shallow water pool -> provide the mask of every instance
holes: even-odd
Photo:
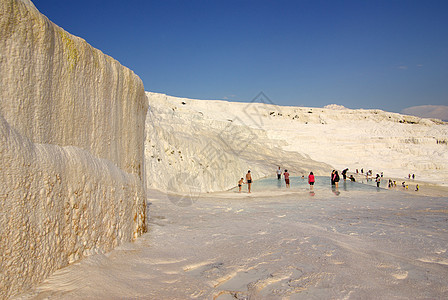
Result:
[[[273,177],[265,178],[253,181],[251,189],[253,192],[258,191],[260,192],[267,191],[283,190],[284,191],[288,190],[286,187],[285,181],[283,178],[279,180]],[[349,180],[345,181],[341,180],[339,183],[339,187],[338,190],[346,192],[355,191],[379,191],[384,190],[371,185],[356,182],[352,182]],[[290,177],[290,186],[289,190],[296,191],[310,191],[310,186],[307,178],[297,177]],[[331,185],[329,176],[316,176],[315,178],[314,191],[329,191],[335,188],[331,186]],[[242,188],[242,191],[247,191],[247,186],[245,183]],[[238,191],[238,187],[234,187],[231,191]]]

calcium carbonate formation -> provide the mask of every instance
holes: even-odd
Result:
[[[224,190],[235,186],[237,181],[251,168],[254,178],[274,176],[278,165],[295,176],[307,175],[311,171],[319,175],[328,175],[332,168],[340,170],[347,168],[353,173],[357,169],[371,170],[398,178],[407,177],[409,173],[417,175],[418,179],[448,186],[448,126],[445,122],[377,110],[352,110],[333,105],[326,108],[298,107],[287,107],[264,103],[238,103],[215,100],[198,100],[174,97],[155,93],[147,93],[151,105],[147,116],[146,163],[148,171],[148,186],[174,192],[188,192],[191,185],[204,192]],[[179,173],[188,174],[188,180],[177,181],[172,178]]]
[[[176,193],[203,193],[226,190],[235,186],[238,180],[250,170],[253,174],[253,179],[274,175],[276,169],[280,166],[300,175],[311,170],[318,174],[324,175],[331,171],[330,165],[310,159],[305,155],[292,151],[281,149],[287,143],[269,138],[258,113],[259,104],[247,103],[234,103],[222,101],[208,101],[179,98],[147,92],[150,106],[146,122],[147,133],[146,142],[146,168],[148,169],[147,182],[148,187]]]
[[[145,231],[144,123],[147,109],[147,100],[141,80],[130,70],[120,65],[117,61],[55,25],[39,12],[30,1],[14,0],[1,0],[0,5],[0,171],[0,298],[9,297],[41,281],[55,270],[92,253],[107,251],[126,241],[130,241]]]
[[[0,255],[0,298],[10,297],[40,282],[54,271],[90,254],[108,251],[124,242],[132,240],[146,231],[146,186],[168,192],[193,195],[230,189],[251,169],[253,179],[274,175],[279,166],[294,176],[306,175],[311,171],[318,175],[328,175],[332,169],[372,169],[390,176],[402,177],[414,172],[419,179],[448,185],[448,126],[439,120],[424,119],[376,110],[351,110],[338,105],[331,105],[325,108],[283,107],[267,103],[237,103],[179,98],[144,91],[143,83],[132,71],[122,66],[118,62],[52,23],[27,0],[0,0],[0,7]]]

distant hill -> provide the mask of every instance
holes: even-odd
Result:
[[[434,118],[439,119],[444,121],[448,121],[448,106],[442,105],[424,105],[420,106],[415,106],[403,109],[400,113],[410,115],[421,117],[428,118]]]

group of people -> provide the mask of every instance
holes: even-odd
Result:
[[[251,193],[252,177],[251,172],[249,169],[244,179],[242,176],[238,183],[239,192],[241,192],[243,183],[248,185],[248,193]],[[287,188],[290,188],[290,174],[286,168],[283,172],[280,165],[276,171],[277,179],[281,180],[283,174],[285,182]],[[337,170],[333,170],[330,175],[331,185],[336,191],[339,186],[339,182],[341,179]],[[313,191],[315,182],[315,177],[312,171],[308,176],[308,183],[310,186],[310,191]],[[375,180],[377,187],[379,187],[383,177],[383,172],[380,174],[376,174]],[[347,180],[347,173],[349,169],[347,168],[341,171],[342,178],[345,182]],[[389,188],[396,186],[396,182],[389,179]],[[354,182],[356,181],[355,177],[351,174],[348,179]],[[365,175],[370,175],[373,173],[370,169]],[[415,175],[409,175],[409,177],[415,178]],[[363,174],[364,169],[361,169],[361,174]],[[418,185],[415,189],[418,190]],[[302,175],[303,180],[305,176]],[[355,171],[359,174],[358,170]],[[405,186],[403,181],[403,186]]]
[[[366,173],[366,176],[370,176],[374,173],[373,172],[372,170],[368,170]],[[362,168],[361,167],[360,174],[364,174],[364,169]],[[359,174],[359,172],[357,168],[356,170],[356,174]]]
[[[246,175],[246,182],[242,176],[238,182],[238,187],[240,193],[242,190],[242,185],[247,183],[248,187],[248,193],[251,193],[252,177],[251,172],[249,169]],[[278,180],[281,180],[282,174],[284,177],[285,183],[287,188],[291,187],[290,186],[290,175],[287,169],[285,169],[283,173],[281,169],[279,166],[276,172]],[[313,190],[313,186],[315,181],[315,178],[313,172],[310,172],[309,176],[308,177],[308,182],[310,186],[310,190]]]
[[[285,169],[283,173],[283,174],[285,181],[286,187],[289,188],[290,186],[290,174],[289,174],[287,169]],[[310,186],[310,190],[313,190],[313,185],[314,187],[315,180],[313,172],[310,172],[309,176],[308,174],[308,182]],[[276,172],[278,181],[279,180],[281,180],[282,173],[281,168],[280,166],[279,166]],[[302,177],[303,179],[303,176]]]
[[[337,170],[333,170],[330,176],[331,185],[336,187],[337,188],[338,188],[339,180],[340,182],[340,177]]]
[[[290,175],[287,169],[285,169],[283,173],[283,174],[285,181],[286,187],[289,188],[290,186]],[[278,180],[281,180],[282,173],[280,165],[276,172]]]
[[[380,187],[380,185],[382,181],[384,176],[383,172],[379,173],[381,174],[376,174],[375,178],[374,178],[377,187]],[[388,183],[387,185],[389,189],[397,187],[397,183],[395,180],[389,179],[388,178]],[[373,181],[372,170],[370,170],[366,172],[366,175],[367,181]],[[407,185],[405,181],[403,181],[401,185],[403,189],[408,190],[409,188],[408,183]],[[415,174],[410,174],[407,176],[409,180],[410,179],[414,180],[415,178]],[[415,191],[419,191],[419,185],[417,184],[415,188]],[[363,170],[364,169],[361,169],[361,175]],[[353,178],[353,175],[351,175],[350,180],[352,176]],[[355,171],[358,173],[358,170]]]
[[[405,183],[407,182],[403,181],[402,184],[402,188],[406,190],[410,189],[409,188],[409,185]],[[419,191],[419,186],[420,185],[416,184],[415,191]],[[397,182],[393,181],[394,185],[393,183],[392,187],[396,187],[396,183]],[[390,182],[389,184],[389,188],[391,188]]]
[[[337,190],[340,179],[340,178],[339,174],[337,170],[333,170],[330,176],[331,183],[332,187],[333,185]],[[310,172],[308,176],[308,182],[310,186],[310,190],[312,191],[314,187],[315,181],[315,177],[313,173],[314,172]],[[285,182],[287,187],[289,188],[290,184],[289,179],[289,174],[286,169],[283,174],[285,178]],[[347,178],[347,173],[349,169],[347,168],[341,172],[344,182]],[[282,179],[281,178],[282,172],[280,168],[278,166],[277,175],[278,180]],[[352,175],[350,175],[349,179],[354,182],[356,181],[355,177]],[[301,177],[304,178],[304,176]]]
[[[248,186],[248,193],[251,193],[251,189],[252,179],[251,172],[249,169],[246,175],[246,182],[244,182],[244,178],[242,177],[238,182],[239,193],[242,189],[242,184],[247,184]]]

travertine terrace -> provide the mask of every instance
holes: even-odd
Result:
[[[278,165],[299,177],[311,171],[321,175],[328,175],[332,168],[339,170],[347,168],[353,173],[357,169],[372,170],[390,177],[403,178],[414,173],[418,179],[448,186],[448,125],[442,121],[421,118],[377,110],[360,110],[342,109],[339,105],[326,108],[298,107],[287,107],[264,103],[239,103],[215,100],[199,100],[175,97],[154,93],[147,93],[150,105],[147,117],[146,162],[148,173],[148,186],[164,190],[188,192],[191,185],[204,192],[224,190],[234,186],[237,180],[250,169],[256,178],[274,175]],[[172,179],[179,173],[186,174],[180,182]]]
[[[120,65],[117,61],[55,25],[39,12],[29,0],[1,0],[0,5],[0,166],[0,254],[0,298],[11,296],[39,282],[56,270],[91,253],[107,251],[122,243],[133,239],[145,231],[144,140],[144,122],[147,109],[147,100],[141,80],[130,70]]]
[[[165,285],[177,282],[163,276],[175,273],[157,274],[157,252],[161,248],[159,258],[168,261],[171,255],[180,255],[178,263],[188,261],[188,265],[179,265],[179,275],[197,269],[196,286],[224,284],[219,291],[199,287],[200,293],[185,294],[191,282],[188,278],[171,294],[186,297],[214,296],[231,297],[237,291],[244,297],[258,294],[274,278],[285,290],[272,289],[271,295],[287,295],[302,291],[301,282],[308,282],[307,271],[295,250],[309,239],[308,232],[313,232],[311,248],[305,247],[307,253],[321,246],[322,237],[328,238],[326,249],[309,258],[310,269],[321,263],[321,255],[334,256],[336,267],[330,266],[331,273],[339,274],[339,262],[347,263],[347,277],[323,280],[323,292],[311,295],[327,296],[334,292],[337,297],[364,296],[373,290],[362,285],[342,291],[325,288],[334,279],[342,285],[352,279],[350,269],[363,259],[363,254],[351,262],[344,248],[333,243],[327,229],[311,230],[320,224],[334,226],[335,221],[326,217],[341,214],[339,198],[322,196],[319,201],[308,202],[308,192],[283,193],[282,203],[277,204],[278,188],[267,194],[260,193],[252,204],[252,194],[227,192],[198,203],[204,210],[189,206],[188,210],[171,212],[166,206],[165,195],[179,206],[180,199],[231,189],[250,168],[254,179],[273,176],[278,166],[299,178],[311,171],[320,176],[329,174],[332,169],[365,169],[400,179],[414,173],[418,180],[448,186],[448,126],[445,122],[374,110],[352,110],[336,105],[323,108],[283,107],[269,103],[235,103],[224,101],[179,98],[145,91],[141,78],[115,60],[54,24],[39,12],[29,0],[0,0],[0,298],[8,298],[36,286],[55,271],[92,254],[94,262],[106,252],[135,239],[146,231],[146,200],[170,219],[177,219],[180,228],[189,232],[175,235],[170,223],[162,230],[156,227],[148,245],[156,238],[154,247],[144,249],[150,258],[134,256],[135,266],[150,265],[145,271],[142,293],[148,292],[148,280],[155,286],[154,297],[164,297]],[[417,290],[424,296],[423,274],[428,268],[423,264],[437,262],[435,277],[426,280],[432,284],[432,296],[446,295],[446,287],[443,283],[446,247],[430,245],[437,235],[446,236],[445,228],[433,230],[446,213],[444,198],[430,201],[426,207],[414,198],[412,210],[407,205],[409,198],[398,196],[399,207],[388,215],[395,231],[382,223],[379,211],[390,205],[388,194],[381,198],[372,213],[369,206],[376,196],[365,192],[343,202],[347,218],[364,213],[366,220],[374,217],[380,219],[352,233],[366,237],[371,227],[381,225],[372,242],[380,249],[401,232],[401,226],[393,220],[400,210],[408,210],[410,216],[420,213],[431,214],[423,225],[412,217],[409,222],[410,234],[397,242],[407,245],[407,251],[411,252],[415,234],[431,229],[419,242],[429,246],[418,253],[418,268],[408,267],[406,256],[384,267],[385,259],[378,259],[378,273],[365,279],[384,279],[382,268],[387,268],[388,284],[393,288],[401,280],[418,278],[420,285]],[[195,238],[200,218],[207,219],[202,238],[195,246],[208,245],[207,254],[226,252],[225,245],[258,244],[253,253],[237,252],[227,261],[197,257],[198,251],[188,245]],[[237,286],[247,271],[266,263],[264,250],[275,243],[279,245],[268,269],[259,269],[247,283],[248,288],[258,281],[262,286],[254,292]],[[127,279],[114,286],[109,295],[129,297],[122,285],[134,291],[132,275],[140,275],[133,270],[123,273]],[[341,237],[359,255],[358,242],[343,232],[353,224],[342,223]],[[293,241],[284,268],[278,272],[278,262],[284,253],[283,241]],[[266,243],[252,235],[267,222],[279,230],[265,229]],[[237,260],[247,255],[250,262],[257,256],[257,266],[249,264],[241,270]],[[395,296],[408,291],[413,281],[383,296]],[[76,281],[66,285],[57,283],[49,289],[78,288]],[[216,231],[236,230],[226,239],[216,238]],[[264,211],[253,211],[251,205],[260,208],[267,202],[274,203]],[[241,242],[238,236],[241,228],[250,228]],[[352,211],[352,200],[361,203],[361,210]],[[282,228],[295,228],[293,240]],[[293,292],[287,287],[290,282],[301,283]],[[309,219],[297,227],[297,216]],[[105,291],[86,289],[87,296]],[[201,277],[209,271],[214,273],[212,280]],[[177,247],[174,254],[165,251],[167,247]],[[297,260],[296,265],[287,265],[292,257]],[[240,218],[240,212],[247,212],[248,219]],[[384,286],[379,284],[373,291],[382,291]],[[152,188],[147,199],[146,186]],[[328,207],[327,199],[335,200]],[[310,204],[310,214],[304,210]],[[428,256],[423,251],[435,252]],[[132,296],[141,297],[138,291]]]

